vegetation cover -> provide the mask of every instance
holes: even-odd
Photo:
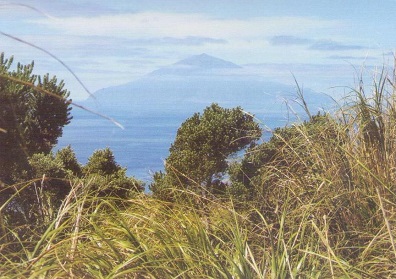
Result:
[[[384,68],[374,79],[372,85],[367,86],[361,81],[336,113],[308,114],[307,121],[276,129],[269,141],[259,143],[260,129],[254,119],[239,108],[225,109],[213,104],[201,114],[195,114],[181,125],[166,161],[165,171],[155,175],[151,193],[144,193],[139,182],[125,175],[125,169],[117,164],[110,149],[97,150],[85,166],[79,165],[71,146],[51,154],[51,148],[25,148],[21,161],[7,157],[5,134],[0,138],[2,164],[13,167],[2,173],[0,216],[0,276],[4,278],[389,278],[396,277],[395,211],[396,127],[396,100],[395,75]],[[54,79],[45,91],[31,76],[30,66],[18,66],[21,76],[9,71],[3,58],[0,98],[20,98],[26,91],[34,99],[51,92],[56,95],[64,117],[58,123],[53,115],[46,120],[55,122],[60,130],[70,120],[68,96]],[[35,114],[36,106],[20,107],[23,116],[15,130],[6,114],[0,116],[0,132],[21,139],[15,148],[31,146],[28,137],[20,131],[29,131],[30,123],[40,119],[25,117]],[[229,160],[229,155],[246,148],[241,160]],[[43,140],[44,134],[37,140],[51,146],[55,141]]]

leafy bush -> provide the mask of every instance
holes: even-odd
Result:
[[[115,158],[112,152],[108,147],[104,149],[95,151],[88,160],[88,163],[83,167],[83,171],[86,180],[92,180],[91,187],[94,187],[100,196],[111,196],[123,198],[127,198],[136,193],[144,190],[144,184],[141,182],[131,177],[127,177],[126,173],[126,169],[121,167],[115,160]]]
[[[82,175],[82,167],[80,163],[78,161],[75,154],[70,145],[60,150],[55,154],[55,159],[60,161],[62,164],[63,168],[67,170],[72,175],[77,177],[81,177]]]
[[[239,107],[231,109],[222,108],[216,104],[213,104],[204,110],[203,114],[196,113],[185,121],[178,130],[174,143],[170,147],[170,155],[166,160],[165,173],[154,176],[154,182],[150,189],[158,196],[159,192],[165,193],[167,187],[194,190],[196,193],[201,192],[206,196],[205,192],[214,194],[222,186],[219,182],[222,178],[228,166],[227,158],[231,155],[241,150],[258,139],[261,135],[261,131],[258,125],[254,120],[252,115],[246,113]]]
[[[12,71],[10,70],[13,60],[12,56],[9,60],[4,58],[4,54],[0,53],[0,126],[1,130],[0,135],[0,181],[7,183],[11,183],[17,180],[20,173],[27,168],[29,156],[36,153],[43,153],[48,154],[56,143],[58,138],[62,135],[62,128],[71,121],[70,108],[69,92],[65,89],[62,81],[58,83],[56,77],[50,78],[48,74],[42,77],[32,74],[34,63],[27,65],[17,64],[16,70]]]

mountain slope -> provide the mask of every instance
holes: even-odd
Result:
[[[178,62],[173,65],[188,65],[196,67],[200,67],[205,69],[222,68],[241,68],[241,67],[231,62],[208,55],[204,53],[199,55],[189,57]]]
[[[112,112],[116,110],[120,112],[134,110],[148,111],[153,110],[182,111],[193,112],[201,110],[212,103],[217,101],[221,106],[230,107],[241,106],[246,110],[253,112],[259,111],[278,112],[285,109],[285,100],[295,99],[296,87],[268,80],[263,77],[248,73],[242,67],[231,62],[210,56],[205,53],[187,58],[169,66],[158,69],[138,80],[122,85],[106,88],[95,92],[96,100],[90,99],[86,104],[97,106],[101,111]],[[328,98],[306,89],[304,93],[309,105],[315,110],[329,102]]]

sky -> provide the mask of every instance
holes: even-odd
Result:
[[[396,47],[396,0],[369,1],[365,0],[336,0],[330,1],[308,0],[261,1],[257,0],[99,0],[34,0],[0,1],[0,52],[4,52],[7,58],[13,54],[15,61],[26,64],[34,60],[36,74],[50,73],[64,80],[73,100],[84,100],[88,94],[66,67],[47,53],[51,53],[67,65],[84,84],[89,92],[133,81],[161,67],[167,66],[187,57],[204,53],[241,65],[248,71],[285,83],[294,83],[294,76],[300,84],[326,94],[335,95],[354,84],[361,71],[372,73],[384,65],[392,66]]]

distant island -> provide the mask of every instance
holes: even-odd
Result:
[[[128,83],[99,90],[83,104],[112,114],[122,111],[130,111],[138,109],[140,111],[170,111],[175,110],[192,113],[200,110],[214,102],[225,107],[241,106],[248,111],[255,113],[262,112],[268,113],[273,112],[286,111],[286,102],[299,111],[299,106],[293,102],[297,96],[297,85],[283,84],[259,75],[251,73],[241,66],[228,61],[205,54],[201,54],[186,58],[173,64],[156,70],[139,79]],[[331,101],[328,96],[314,91],[304,87],[304,97],[310,107],[314,110],[319,110],[329,105]]]

